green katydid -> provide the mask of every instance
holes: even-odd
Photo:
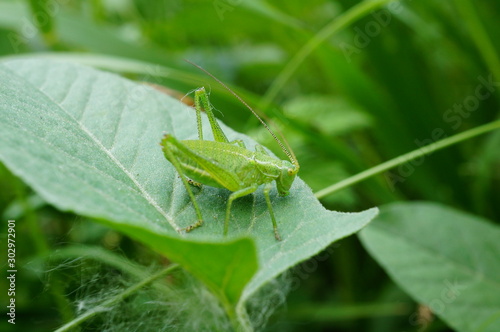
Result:
[[[203,221],[201,211],[189,185],[199,186],[204,185],[220,188],[225,188],[233,192],[228,198],[224,226],[224,235],[228,234],[231,206],[234,200],[252,193],[261,185],[265,185],[263,191],[270,215],[276,240],[281,241],[269,194],[272,187],[272,181],[275,181],[279,196],[286,196],[299,170],[299,164],[293,153],[288,151],[283,144],[249,105],[223,83],[205,70],[196,65],[217,81],[245,105],[250,110],[272,135],[291,161],[277,159],[269,155],[262,146],[256,145],[255,152],[248,150],[242,140],[229,141],[219,125],[212,111],[212,107],[209,101],[207,93],[203,87],[195,90],[195,106],[197,117],[198,140],[178,140],[171,135],[167,134],[163,137],[161,144],[165,157],[172,163],[179,175],[192,201],[198,220],[193,224],[183,229],[188,232],[202,225]],[[213,133],[214,141],[204,140],[203,136],[201,114],[202,108],[206,112]]]

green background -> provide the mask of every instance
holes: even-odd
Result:
[[[234,130],[245,133],[280,155],[278,146],[249,112],[232,96],[197,69],[182,60],[186,58],[202,66],[236,90],[249,104],[265,113],[287,138],[301,164],[300,178],[315,192],[385,161],[428,144],[498,119],[500,78],[500,31],[498,17],[500,4],[494,1],[322,1],[149,1],[141,0],[119,1],[16,1],[0,0],[0,61],[32,56],[71,61],[118,73],[125,77],[168,87],[181,97],[202,84],[208,88],[219,119]],[[470,257],[464,264],[484,277],[494,272],[482,270],[482,264],[499,264],[487,254],[499,252],[493,239],[490,246],[457,246],[461,222],[440,224],[440,220],[455,221],[454,213],[470,215],[469,222],[494,224],[494,230],[469,231],[474,241],[496,231],[500,215],[500,130],[417,159],[321,199],[326,209],[353,213],[381,205],[381,214],[375,226],[362,233],[363,246],[356,236],[335,243],[315,257],[298,265],[268,288],[288,296],[284,307],[257,300],[247,305],[270,309],[267,331],[413,331],[488,330],[470,323],[475,317],[449,316],[435,308],[436,316],[419,303],[432,304],[450,274],[438,275],[439,266],[417,257],[405,256],[389,260],[400,268],[393,269],[380,253],[413,252],[434,242],[432,258],[442,247],[449,257]],[[62,212],[35,195],[31,188],[0,164],[0,210],[5,218],[18,219],[17,263],[29,267],[18,279],[19,321],[34,322],[39,330],[54,330],[72,315],[71,310],[104,298],[103,291],[118,281],[128,285],[109,264],[82,258],[82,252],[68,254],[48,265],[39,258],[53,254],[70,243],[104,248],[140,266],[165,265],[164,258],[118,231],[69,212]],[[173,303],[198,308],[194,302],[204,303],[195,280],[187,281]],[[100,330],[105,326],[113,330],[132,329],[117,312],[84,326],[83,330]],[[391,216],[402,200],[409,210],[398,219],[408,223],[384,234],[383,216]],[[473,288],[461,293],[468,299],[478,296],[477,303],[489,303],[481,294],[499,294],[498,279],[491,278],[493,289]],[[407,284],[430,286],[422,276],[428,272],[438,278],[435,292],[427,296]],[[126,307],[138,321],[147,318],[138,301]],[[412,201],[428,201],[455,212],[445,213]],[[200,313],[172,313],[173,320],[188,321]],[[412,262],[410,267],[396,264],[405,258]],[[420,274],[410,269],[420,266],[426,273]],[[24,328],[2,324],[14,332]],[[420,238],[429,240],[425,244],[413,246]],[[91,284],[92,276],[100,276],[100,281]],[[414,222],[423,228],[406,228]],[[2,234],[6,234],[7,223],[2,223]],[[401,234],[417,234],[416,240]],[[404,243],[390,240],[404,237]],[[491,307],[500,308],[493,298]],[[495,309],[485,317],[495,317]],[[160,330],[153,324],[149,330]]]

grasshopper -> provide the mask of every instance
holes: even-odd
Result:
[[[256,145],[255,152],[248,150],[242,140],[229,141],[219,125],[212,111],[212,107],[206,91],[203,87],[195,90],[195,106],[197,118],[198,140],[178,140],[171,135],[165,134],[160,144],[166,158],[176,169],[192,201],[198,221],[182,230],[188,232],[202,225],[203,221],[200,209],[190,187],[192,185],[200,187],[206,185],[218,188],[225,188],[232,191],[228,199],[227,203],[224,227],[224,235],[228,234],[231,206],[235,199],[254,193],[260,185],[264,185],[263,191],[270,215],[276,240],[281,241],[269,194],[272,187],[272,181],[275,181],[279,196],[287,196],[300,167],[293,153],[289,152],[282,143],[253,109],[223,83],[201,67],[197,66],[208,74],[223,86],[246,106],[268,130],[286,154],[290,160],[281,160],[269,155],[262,146]],[[202,108],[208,117],[213,134],[214,141],[204,140],[201,116]]]

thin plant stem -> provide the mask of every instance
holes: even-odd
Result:
[[[428,155],[436,151],[471,138],[500,128],[500,119],[489,123],[446,138],[439,141],[420,148],[390,160],[357,174],[353,176],[321,190],[315,193],[315,197],[319,199],[376,175],[420,157]]]

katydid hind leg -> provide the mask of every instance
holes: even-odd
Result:
[[[264,187],[263,191],[268,208],[272,222],[273,226],[274,233],[276,240],[281,241],[281,238],[278,231],[277,224],[271,202],[269,193],[272,187],[272,183],[267,183]]]
[[[199,167],[204,169],[206,171],[220,184],[224,187],[230,189],[239,187],[239,180],[237,174],[230,170],[228,170],[221,166],[217,163],[215,163],[207,158],[199,155],[187,147],[175,138],[171,136],[169,138],[169,143],[173,145],[188,158],[197,163]]]
[[[198,138],[199,140],[203,140],[203,134],[202,121],[201,112],[202,106],[200,101],[200,97],[195,92],[195,106],[197,121]]]
[[[250,187],[249,187],[233,192],[229,197],[227,202],[226,213],[225,221],[224,226],[224,235],[227,235],[228,231],[230,215],[231,205],[232,207],[232,202],[236,199],[250,194],[256,191],[258,187],[258,185],[254,185]]]
[[[212,111],[212,105],[210,104],[206,90],[203,87],[195,91],[195,104],[197,104],[197,112],[201,112],[201,105],[206,113],[211,126],[212,131],[215,141],[220,142],[229,143],[229,141],[217,122],[216,118]],[[201,114],[200,116],[200,124],[201,122]]]
[[[194,207],[198,219],[195,223],[184,228],[185,231],[188,232],[202,225],[203,221],[200,209],[192,191],[189,183],[188,179],[183,172],[183,170],[177,158],[171,151],[168,146],[172,139],[175,141],[173,137],[169,135],[165,135],[164,139],[162,141],[163,150],[165,154],[171,162],[175,168],[179,175],[190,197]]]

